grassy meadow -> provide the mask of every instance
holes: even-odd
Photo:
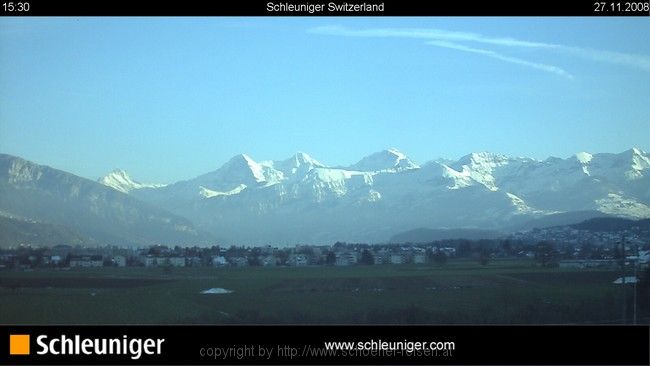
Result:
[[[329,324],[521,324],[590,323],[605,324],[620,321],[622,314],[622,296],[620,287],[612,284],[618,273],[604,270],[583,270],[539,267],[529,260],[508,260],[494,261],[484,266],[472,261],[452,260],[443,265],[386,265],[338,267],[322,267],[174,268],[170,269],[134,267],[118,268],[78,268],[66,270],[0,271],[0,324]],[[208,288],[223,288],[234,292],[226,294],[200,294]]]

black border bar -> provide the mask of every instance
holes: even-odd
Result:
[[[650,329],[649,325],[637,326],[256,326],[2,326],[0,334],[0,364],[36,365],[41,364],[61,365],[98,364],[165,364],[289,364],[346,364],[350,365],[373,364],[414,364],[563,365],[650,365]],[[42,348],[37,343],[37,337],[46,335],[47,341],[65,336],[69,340],[77,335],[82,339],[163,339],[160,354],[143,355],[135,360],[129,355],[65,355],[37,354]],[[324,349],[324,342],[332,341],[349,342],[368,342],[372,340],[390,342],[406,340],[416,342],[454,342],[454,350],[450,352],[410,354],[403,352],[384,354],[357,352],[318,353],[313,350]],[[30,335],[30,355],[9,355],[9,340],[11,335]],[[227,349],[242,349],[247,346],[249,351],[233,351],[232,356],[223,358]],[[270,357],[257,351],[260,347],[274,350]],[[215,349],[222,349],[218,358]]]
[[[113,0],[2,0],[0,12],[3,16],[650,16],[650,11],[639,10],[638,4],[646,4],[649,0],[552,0],[530,1],[495,0],[263,0],[175,1]],[[291,5],[296,6],[302,4],[323,5],[322,11],[299,11],[291,10],[269,11],[269,3]],[[381,10],[360,7],[355,10],[332,10],[328,7],[330,3],[350,6],[336,9],[352,9],[351,5],[372,4],[382,4]],[[11,11],[7,10],[6,3],[14,3]],[[29,3],[27,12],[24,6],[16,6],[20,3]]]

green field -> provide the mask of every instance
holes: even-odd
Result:
[[[621,289],[611,283],[619,275],[613,271],[541,268],[526,260],[502,260],[482,266],[470,261],[451,261],[444,265],[387,265],[340,267],[264,268],[176,268],[166,271],[161,268],[107,268],[62,270],[0,271],[0,324],[148,324],[191,323],[209,324],[222,323],[341,323],[345,324],[378,323],[454,324],[465,323],[527,324],[550,323],[612,323],[620,321],[622,312]],[[233,290],[228,294],[201,294],[200,291],[215,287]]]

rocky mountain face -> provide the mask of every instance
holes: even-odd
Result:
[[[36,164],[14,156],[0,154],[0,210],[2,216],[14,219],[2,221],[5,226],[11,226],[16,237],[23,238],[21,228],[38,226],[41,232],[57,230],[78,241],[83,237],[90,244],[130,245],[163,244],[208,244],[214,241],[212,236],[196,229],[191,221],[142,201],[114,188],[59,170]],[[65,231],[61,226],[70,230]]]

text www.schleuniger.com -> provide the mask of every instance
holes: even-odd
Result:
[[[343,356],[352,356],[356,354],[365,355],[372,354],[390,356],[391,354],[398,355],[429,356],[448,355],[455,350],[455,342],[451,341],[410,341],[406,340],[400,341],[385,341],[372,339],[368,341],[328,342],[324,342],[324,349],[328,351],[341,351]]]

